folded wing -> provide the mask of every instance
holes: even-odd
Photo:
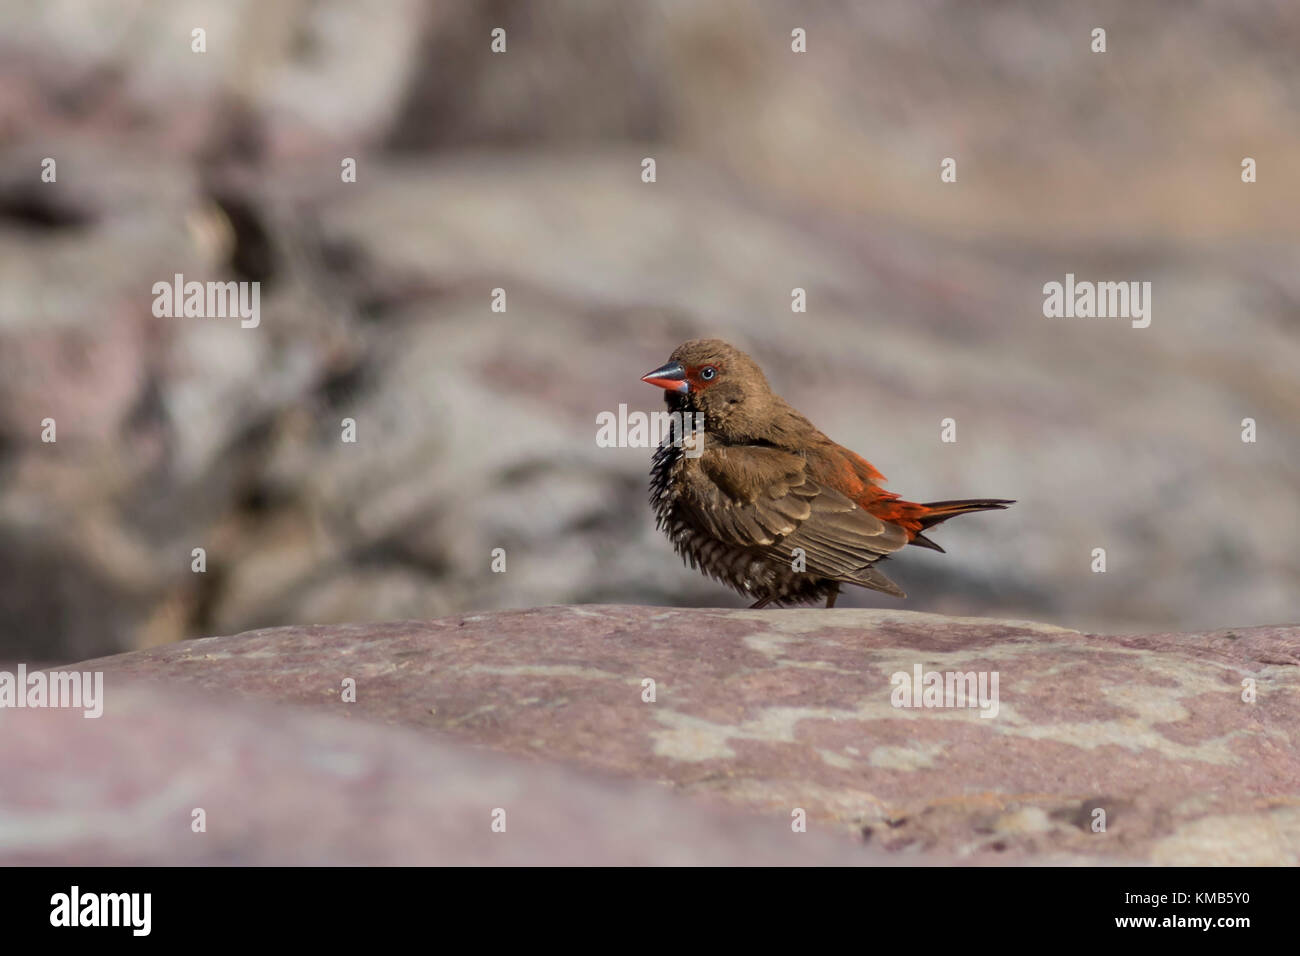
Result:
[[[809,477],[805,456],[766,446],[714,446],[697,459],[699,468],[690,469],[683,491],[696,517],[709,533],[738,547],[755,549],[776,560],[793,563],[796,549],[803,549],[806,574],[854,584],[900,596],[905,593],[871,564],[908,544],[908,532],[867,512],[842,493]]]

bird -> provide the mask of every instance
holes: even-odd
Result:
[[[925,532],[959,514],[1006,509],[1014,500],[985,498],[912,503],[881,487],[886,478],[863,457],[831,440],[773,390],[758,364],[746,353],[720,339],[694,339],[678,346],[665,364],[642,376],[642,381],[664,389],[669,425],[653,457],[650,478],[650,502],[658,525],[687,564],[754,600],[751,609],[825,602],[832,609],[843,585],[854,585],[903,598],[907,594],[875,566],[909,544],[944,552]]]

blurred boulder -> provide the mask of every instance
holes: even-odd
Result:
[[[661,408],[659,395],[636,380],[686,338],[718,334],[753,352],[779,391],[833,438],[870,458],[897,491],[919,500],[991,495],[1020,500],[1008,513],[968,517],[942,529],[943,556],[914,549],[890,563],[914,610],[1027,616],[1092,630],[1182,630],[1297,619],[1300,557],[1287,531],[1300,524],[1300,350],[1295,218],[1300,76],[1291,66],[1300,17],[1284,4],[1245,11],[1109,4],[1088,13],[1042,4],[827,4],[791,13],[786,4],[434,4],[257,3],[145,5],[125,15],[24,0],[0,10],[0,565],[0,657],[50,661],[274,624],[377,620],[557,603],[741,604],[741,598],[681,567],[644,504],[650,450],[595,446],[598,413]],[[180,273],[198,280],[261,282],[262,324],[154,317],[151,287]],[[1065,278],[1152,282],[1152,324],[1043,317],[1043,285]],[[1089,51],[1094,17],[1108,24],[1108,52]],[[1259,160],[1259,182],[1240,182],[1240,160]],[[957,183],[939,183],[938,162],[957,159]],[[898,607],[880,595],[850,594],[846,603]],[[39,181],[42,158],[58,158],[58,182]],[[808,54],[790,52],[793,27],[808,30]],[[341,158],[358,159],[357,183],[340,181]],[[207,29],[208,53],[191,53],[190,30]],[[658,181],[640,182],[643,157],[656,157]],[[490,52],[495,27],[508,30],[508,53]],[[790,311],[794,288],[806,290],[808,312]],[[41,441],[45,419],[57,422],[58,442]],[[955,420],[957,442],[939,440],[944,420]],[[1242,442],[1243,420],[1255,420],[1258,441]]]

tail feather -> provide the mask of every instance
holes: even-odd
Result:
[[[916,532],[913,536],[909,543],[915,545],[931,549],[941,553],[946,553],[946,550],[936,543],[926,537],[921,532]]]
[[[924,503],[925,513],[918,518],[922,530],[928,529],[960,514],[991,510],[1003,510],[1015,500],[997,499],[962,499],[955,500]],[[941,552],[945,550],[918,531],[909,543]]]

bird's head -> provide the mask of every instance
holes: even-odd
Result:
[[[641,380],[664,389],[670,411],[703,413],[705,431],[737,440],[760,437],[764,420],[769,417],[774,396],[761,369],[747,354],[719,339],[701,339],[685,342],[674,350],[666,364],[642,376]]]

